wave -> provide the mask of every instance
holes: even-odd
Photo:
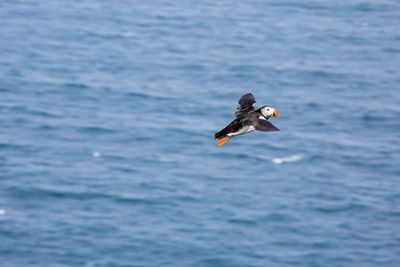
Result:
[[[278,158],[273,158],[272,161],[273,163],[278,164],[288,163],[295,162],[299,161],[303,159],[303,155],[299,154],[295,154],[290,156]]]

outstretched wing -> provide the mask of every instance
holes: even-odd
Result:
[[[236,117],[255,110],[255,105],[256,101],[254,96],[250,93],[247,93],[240,98],[238,107],[236,109],[235,113]]]
[[[279,128],[278,128],[268,121],[264,119],[259,119],[254,123],[256,124],[254,126],[256,130],[261,131],[280,131]]]

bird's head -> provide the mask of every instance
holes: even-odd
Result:
[[[278,117],[280,116],[280,112],[276,109],[272,107],[268,106],[265,106],[260,109],[262,110],[260,110],[263,116],[268,119],[268,118],[273,117]]]

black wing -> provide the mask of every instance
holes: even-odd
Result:
[[[247,93],[240,98],[238,107],[236,109],[235,113],[236,117],[255,110],[255,105],[256,101],[254,96],[250,93]]]
[[[278,128],[268,121],[264,119],[259,119],[255,122],[254,126],[256,130],[263,131],[280,131],[279,128]]]

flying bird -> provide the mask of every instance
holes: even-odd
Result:
[[[220,147],[233,138],[234,136],[241,135],[257,130],[260,131],[279,131],[278,128],[268,121],[269,118],[274,117],[280,117],[280,112],[276,109],[270,106],[265,105],[258,109],[256,109],[255,105],[256,101],[254,95],[247,93],[240,98],[239,103],[237,107],[235,112],[236,118],[228,125],[223,129],[215,134],[215,139],[219,139],[217,146]]]

